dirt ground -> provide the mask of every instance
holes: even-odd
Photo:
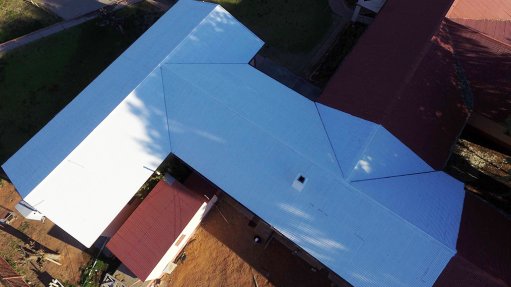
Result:
[[[257,287],[270,286],[334,286],[328,277],[329,272],[321,267],[314,260],[309,258],[309,263],[303,260],[308,257],[288,240],[275,233],[263,222],[256,218],[250,218],[251,214],[245,210],[232,200],[224,195],[220,199],[207,216],[184,250],[187,259],[180,262],[171,275],[165,275],[162,279],[162,286],[253,286]],[[262,239],[260,243],[254,243],[254,235],[258,235]],[[342,282],[336,286],[349,286],[346,282]]]
[[[64,232],[47,219],[43,223],[39,221],[25,220],[20,214],[16,212],[17,218],[9,225],[0,225],[0,256],[10,263],[13,268],[21,275],[23,275],[27,283],[32,286],[48,286],[49,281],[54,278],[67,285],[77,285],[80,279],[81,269],[90,261],[90,256],[85,252],[80,249],[84,248],[68,236],[63,236]],[[15,205],[20,199],[19,195],[15,191],[12,185],[4,180],[0,179],[0,206],[13,210]],[[59,253],[61,266],[46,260],[38,264],[35,260],[26,260],[24,253],[21,249],[22,247],[34,250],[42,250],[48,253]],[[54,237],[58,235],[61,239]]]

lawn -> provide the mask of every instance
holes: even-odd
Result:
[[[162,13],[149,4],[144,2],[138,5],[121,10],[109,17],[91,21],[41,40],[4,55],[0,57],[0,163],[2,163],[26,142],[96,77],[151,25]]]
[[[50,25],[60,21],[60,18],[43,10],[27,1],[23,0],[0,0],[0,43],[2,43]]]
[[[331,10],[327,0],[211,0],[211,2],[219,3],[227,10],[269,45],[282,50],[290,52],[308,52],[314,48],[320,41],[328,30],[332,21]]]

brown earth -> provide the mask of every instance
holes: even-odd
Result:
[[[162,279],[160,286],[253,286],[257,287],[270,286],[334,286],[328,278],[329,272],[288,240],[284,238],[271,229],[268,225],[235,202],[227,196],[223,195],[204,220],[184,250],[187,259],[178,262],[178,265],[171,275],[165,275]],[[259,244],[254,242],[254,235],[260,236],[262,240]],[[342,282],[336,286],[349,286],[349,284]]]
[[[67,285],[76,285],[79,283],[81,271],[91,258],[86,252],[82,251],[83,247],[68,237],[61,237],[63,240],[57,238],[53,236],[65,234],[57,226],[47,219],[43,222],[31,220],[25,220],[20,214],[15,211],[17,218],[9,225],[0,225],[0,256],[9,262],[14,269],[21,275],[23,275],[26,282],[32,286],[48,286],[49,281],[54,278]],[[0,206],[13,210],[20,197],[15,191],[13,186],[5,180],[0,179]],[[34,260],[30,260],[26,258],[26,254],[29,255],[30,251],[26,253],[21,248],[37,250],[41,250],[47,253],[59,253],[61,266],[45,260],[39,263]]]

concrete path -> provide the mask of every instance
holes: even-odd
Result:
[[[94,14],[85,16],[75,19],[67,21],[60,22],[25,35],[11,40],[0,44],[0,54],[10,51],[19,47],[51,35],[78,25],[94,18],[98,16]]]
[[[0,44],[0,54],[7,52],[30,43],[48,36],[70,28],[78,25],[95,18],[100,14],[99,11],[95,10],[79,17],[70,20],[66,20],[33,32],[9,41]],[[119,9],[143,0],[125,0],[127,1],[122,1],[122,3],[115,6],[114,10]],[[88,2],[88,0],[76,0],[76,2]]]

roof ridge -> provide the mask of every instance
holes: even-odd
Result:
[[[343,178],[345,177],[344,172],[339,161],[329,134],[326,127],[323,119],[317,105],[318,103],[314,101],[312,101],[318,114],[321,124],[329,143],[331,148],[336,162],[341,172],[341,174]]]
[[[486,18],[478,19],[466,17],[452,17],[446,16],[447,19],[452,20],[456,19],[465,20],[482,21],[500,21],[505,22],[510,21],[511,23],[511,18],[509,19],[504,19]]]
[[[371,128],[371,132],[368,137],[363,146],[359,151],[356,158],[355,159],[356,161],[354,165],[350,170],[349,173],[346,178],[345,177],[346,182],[351,182],[351,179],[353,175],[354,171],[357,167],[363,156],[366,152],[368,148],[373,142],[376,135],[383,128],[385,128],[380,124],[376,124],[375,122],[375,125]]]
[[[381,177],[362,179],[350,181],[350,183],[362,182],[367,181],[378,180],[382,180],[391,178],[395,178],[407,176],[412,176],[424,174],[435,173],[441,172],[443,171],[431,170],[430,171],[426,171],[411,173],[407,173],[403,174],[395,175]]]
[[[273,134],[266,128],[258,124],[251,119],[247,117],[246,113],[234,109],[219,99],[219,98],[212,95],[206,90],[202,87],[198,86],[194,86],[205,92],[206,96],[212,100],[218,103],[234,114],[238,116],[249,123],[262,132],[269,135],[273,139],[308,161],[313,164],[324,169],[336,177],[343,178],[343,173],[338,161],[335,157],[335,166],[339,169],[340,173],[332,171],[333,170],[327,168],[319,161],[312,157],[307,156],[306,154],[292,146],[291,144],[284,139],[278,137]],[[250,65],[245,63],[227,63],[223,65],[230,65],[247,66],[255,71],[260,73],[268,77],[268,76],[256,69]],[[324,134],[329,145],[330,150],[335,154],[331,145],[328,134],[325,129],[325,134]],[[163,66],[182,65],[190,65],[188,64],[181,64],[167,63]],[[315,102],[305,98],[303,99],[310,102],[314,105],[314,109],[317,110]],[[167,69],[166,68],[165,73],[171,73],[177,75],[174,71]],[[182,77],[179,77],[186,82],[190,82],[190,80]],[[318,115],[321,124],[323,127],[323,123],[320,116]],[[290,90],[291,92],[303,97],[291,89]],[[211,65],[207,63],[203,63],[199,65]],[[279,84],[282,85],[279,81],[274,81]],[[166,93],[164,93],[164,97],[168,97]],[[166,81],[163,81],[164,86]],[[163,76],[163,69],[162,71],[162,78]],[[217,63],[212,65],[218,65]]]

